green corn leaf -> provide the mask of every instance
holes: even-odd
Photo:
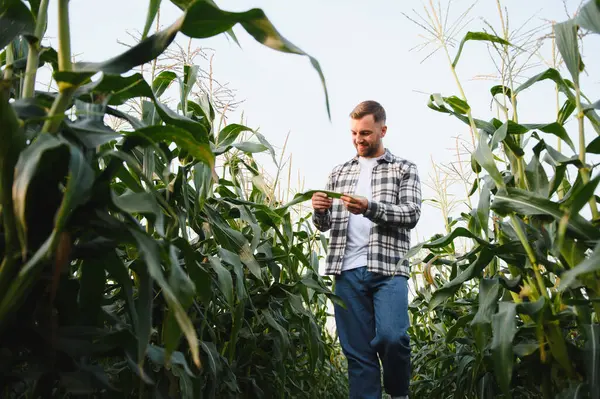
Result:
[[[241,259],[239,255],[228,250],[227,249],[219,248],[219,257],[221,261],[225,262],[233,267],[233,270],[236,277],[236,283],[237,295],[238,301],[245,302],[248,295],[245,289],[245,279],[244,275],[243,266]]]
[[[73,210],[86,201],[89,195],[93,180],[93,173],[80,149],[59,138],[48,135],[43,135],[21,153],[17,163],[12,195],[17,222],[17,229],[22,246],[24,258],[28,247],[30,218],[42,209],[36,193],[46,190],[47,196],[45,205],[52,204],[55,200],[58,205],[58,209],[46,208],[43,212],[57,212],[52,220],[53,224],[52,230],[54,239],[51,245],[51,251],[56,248],[60,234],[67,224]],[[68,158],[66,175],[67,183],[62,195],[53,186],[53,181],[58,185],[61,176],[51,171],[60,171],[59,164]],[[51,199],[51,193],[55,193],[55,198]],[[38,219],[37,224],[43,223]],[[52,217],[51,213],[45,217]],[[23,273],[28,272],[22,268]]]
[[[563,245],[559,248],[557,250],[563,258],[567,265],[570,270],[586,259],[585,255],[587,248],[581,241],[577,241],[566,236]]]
[[[504,144],[509,148],[512,153],[518,157],[523,157],[525,153],[522,147],[519,146],[512,136],[508,135],[504,140]],[[496,160],[500,160],[496,157],[495,158]]]
[[[441,248],[446,246],[453,242],[456,238],[461,237],[465,237],[470,238],[474,240],[478,243],[482,245],[489,245],[489,243],[480,237],[463,227],[458,227],[451,232],[447,235],[436,239],[430,242],[422,244],[422,248]]]
[[[323,361],[323,357],[321,349],[320,331],[313,318],[305,318],[305,323],[309,325],[307,329],[310,333],[309,338],[307,342],[308,346],[310,361],[310,368],[311,372],[317,371],[317,366],[320,361]]]
[[[132,280],[127,269],[121,260],[113,250],[108,253],[104,258],[104,267],[108,273],[109,277],[120,285],[127,304],[129,315],[136,333],[142,336],[142,331],[138,332],[138,317],[133,296],[133,287]]]
[[[154,142],[164,141],[168,143],[175,142],[180,149],[185,149],[191,155],[198,160],[208,165],[211,169],[214,167],[215,157],[208,143],[200,142],[186,129],[175,126],[163,125],[150,126],[136,130],[132,132],[123,132],[131,136],[141,136],[149,139]]]
[[[219,368],[220,362],[220,355],[218,350],[213,342],[201,342],[200,346],[206,355],[208,366],[208,370],[210,374],[212,380],[216,380],[218,377],[217,372]]]
[[[549,124],[525,124],[521,126],[527,129],[527,131],[535,130],[539,130],[545,133],[553,134],[561,139],[568,144],[571,149],[576,152],[575,146],[564,127],[560,123],[557,122]]]
[[[248,240],[246,238],[241,232],[230,227],[227,222],[219,212],[215,209],[207,204],[206,203],[204,210],[211,224],[211,228],[217,242],[224,248],[236,253],[238,253],[241,247],[248,244]]]
[[[577,23],[583,28],[591,31],[597,33],[595,34],[600,34],[600,3],[596,0],[590,0],[582,7],[575,18],[576,23]]]
[[[559,121],[548,124],[519,124],[512,121],[505,122],[508,135],[519,135],[524,134],[533,130],[539,130],[545,133],[552,134],[558,137],[567,143],[572,150],[576,152],[575,147],[566,130]],[[497,131],[500,137],[504,138],[503,131]],[[493,139],[493,143],[499,141]],[[495,120],[499,124],[502,122]],[[501,125],[499,129],[504,129]]]
[[[239,23],[250,35],[260,43],[277,51],[307,56],[320,77],[325,94],[327,112],[330,116],[329,100],[324,76],[318,61],[282,36],[272,24],[261,9],[254,9],[244,12],[229,12],[221,10],[212,2],[201,0],[193,3],[188,7],[181,28],[182,33],[193,38],[207,38],[228,31],[235,25]]]
[[[190,7],[190,6],[194,3],[198,0],[171,0],[172,3],[178,7],[183,10],[185,10]],[[226,33],[235,43],[239,45],[239,43],[235,34],[232,29],[230,29],[226,31]],[[216,7],[218,7],[217,6],[213,0],[203,0]]]
[[[496,194],[492,203],[492,210],[501,215],[507,215],[513,212],[528,216],[538,215],[539,216],[546,216],[554,219],[560,221],[564,214],[558,204],[531,192],[509,187],[506,190],[500,191]],[[572,215],[568,224],[568,230],[579,237],[589,240],[595,240],[600,239],[600,231],[589,222],[578,215]]]
[[[499,94],[501,94],[506,96],[510,99],[512,95],[512,92],[510,88],[502,85],[496,85],[491,88],[490,91],[493,97]]]
[[[152,312],[154,295],[153,284],[152,280],[146,268],[138,262],[135,272],[137,276],[137,298],[135,304],[137,319],[137,323],[135,326],[136,336],[138,344],[137,350],[138,362],[141,370],[142,368],[150,340],[153,321]]]
[[[185,311],[193,304],[195,292],[195,287],[193,283],[190,279],[187,273],[182,270],[175,252],[175,246],[170,246],[170,271],[168,281],[169,286],[172,287],[175,296]],[[177,320],[176,309],[169,308],[166,319],[163,322],[162,338],[165,346],[166,360],[171,361],[171,356],[175,350],[179,345],[182,330]]]
[[[172,71],[165,70],[160,72],[158,76],[157,75],[152,84],[152,90],[156,98],[160,97],[168,88],[171,84],[177,77],[176,73]]]
[[[17,224],[16,225],[20,242],[21,242],[22,254],[24,258],[28,250],[28,228],[27,211],[30,206],[33,206],[32,202],[31,193],[35,187],[36,176],[56,160],[65,157],[68,153],[68,145],[54,136],[48,135],[43,135],[21,153],[19,159],[15,167],[15,174],[12,192],[14,210]]]
[[[430,96],[427,106],[432,109],[438,112],[445,113],[452,115],[466,124],[470,126],[470,119],[466,116],[446,107],[443,101],[443,97],[438,94],[434,94]],[[494,124],[478,119],[474,118],[475,126],[479,129],[483,130],[489,134],[493,134],[496,129]]]
[[[600,182],[600,174],[587,183],[580,187],[577,191],[573,193],[571,197],[570,212],[572,214],[578,214],[580,211],[593,197]]]
[[[199,210],[201,210],[206,200],[211,194],[214,182],[212,175],[212,169],[205,164],[201,163],[197,163],[193,168],[193,178],[194,184],[198,198],[197,199],[196,205]]]
[[[275,166],[279,167],[279,164],[275,156],[275,150],[271,144],[260,132],[254,130],[254,134],[260,143],[265,146],[271,155],[271,159],[272,159]]]
[[[95,95],[108,96],[108,104],[113,105],[121,105],[134,98],[141,97],[153,97],[152,92],[141,73],[135,73],[125,77],[119,75],[103,73],[98,80],[84,84],[75,91],[74,96],[79,98],[87,102],[93,102]],[[55,78],[59,81],[71,83],[76,83],[81,80],[81,76],[86,74],[75,72],[68,73],[62,72],[55,74]],[[161,75],[154,80],[158,90],[162,89],[161,81],[167,78]]]
[[[213,299],[214,294],[213,291],[212,278],[210,273],[204,267],[204,265],[198,265],[198,263],[192,256],[192,260],[186,262],[186,268],[196,288],[196,295],[200,302],[206,305],[210,304]],[[180,249],[183,244],[179,243],[178,245]],[[180,242],[185,240],[180,239]],[[185,243],[189,245],[186,240]]]
[[[596,324],[591,325],[582,325],[581,327],[584,332],[586,340],[584,349],[582,351],[585,357],[585,364],[587,380],[590,392],[592,397],[600,397],[600,325]]]
[[[484,268],[490,263],[494,256],[493,252],[485,246],[481,251],[476,261],[474,262],[463,271],[455,278],[439,289],[435,291],[429,303],[429,308],[433,309],[452,296],[461,286],[465,282],[479,275]]]
[[[253,130],[243,125],[235,124],[231,124],[222,129],[219,133],[217,139],[217,145],[221,147],[225,147],[229,146],[234,143],[237,138],[239,134],[245,131],[251,131]]]
[[[209,132],[206,125],[175,112],[157,100],[153,91],[140,74],[136,74],[126,77],[110,75],[105,75],[96,82],[87,84],[79,88],[76,94],[84,98],[94,93],[101,94],[109,94],[111,99],[110,104],[119,105],[132,98],[141,97],[149,97],[153,103],[143,101],[146,124],[158,123],[160,117],[168,126],[150,126],[145,130],[136,122],[131,123],[138,129],[134,132],[125,132],[131,135],[145,135],[159,141],[170,140],[176,142],[178,146],[182,148],[202,162],[214,167],[214,155],[210,148],[208,136]],[[164,76],[155,82],[155,90],[160,93],[170,76]],[[58,75],[59,80],[78,75],[77,73]],[[78,82],[71,78],[70,82]],[[125,118],[130,122],[130,118]]]
[[[547,323],[544,327],[545,332],[552,355],[567,373],[568,376],[572,378],[574,376],[574,372],[564,335],[557,321]]]
[[[146,20],[142,34],[142,40],[146,39],[149,32],[158,12],[160,8],[161,0],[150,0],[149,5],[148,12]]]
[[[551,146],[544,142],[542,147],[547,151],[543,159],[548,163],[553,166],[569,165],[572,164],[579,168],[582,166],[582,165],[577,155],[575,155],[568,157],[555,149]]]
[[[460,317],[447,331],[445,339],[446,343],[450,343],[454,342],[457,335],[460,330],[465,328],[465,326],[473,320],[475,314],[467,314],[467,315]]]
[[[218,148],[215,148],[213,152],[217,155],[223,154],[233,147],[241,151],[248,153],[255,153],[269,151],[276,165],[275,153],[273,148],[261,134],[254,130],[244,126],[236,124],[229,125],[220,132],[217,139]],[[256,136],[260,143],[250,142],[234,142],[243,131],[253,132],[251,133]],[[253,171],[251,167],[249,170]]]
[[[549,195],[550,183],[547,176],[545,170],[539,160],[538,156],[534,155],[531,160],[526,166],[525,173],[528,184],[529,189],[538,195],[542,197],[548,197]]]
[[[490,202],[491,192],[487,184],[485,184],[480,193],[479,203],[477,209],[477,217],[480,225],[485,237],[489,236],[488,235],[489,224],[490,208]]]
[[[548,304],[546,300],[542,295],[537,301],[533,302],[522,302],[517,305],[517,312],[524,314],[531,316],[535,316],[542,315],[544,314],[540,312],[547,308]]]
[[[563,181],[566,175],[566,169],[567,169],[566,165],[558,165],[555,169],[555,173],[550,183],[549,196],[553,195],[559,188]]]
[[[496,391],[497,384],[491,371],[484,374],[484,375],[477,383],[477,394],[479,398],[484,399],[493,399],[497,396]]]
[[[131,126],[135,129],[140,128],[146,126],[143,122],[127,113],[118,110],[112,107],[106,107],[106,114],[109,115],[122,119],[131,124]]]
[[[261,267],[254,256],[251,249],[249,245],[244,245],[240,247],[239,255],[240,259],[248,268],[253,275],[258,279],[262,281]]]
[[[239,334],[245,322],[245,310],[246,306],[244,301],[240,301],[236,306],[233,319],[233,325],[231,329],[230,339],[229,354],[229,361],[233,362],[236,354],[237,344],[239,338]]]
[[[197,98],[198,103],[190,100],[187,101],[187,110],[188,116],[202,124],[207,132],[208,132],[211,139],[214,133],[212,124],[214,119],[209,116],[209,112],[205,111],[205,110],[201,104],[203,94],[201,93]]]
[[[0,5],[0,49],[3,49],[16,38],[20,35],[24,35],[26,34],[33,35],[35,27],[34,18],[28,7],[20,0],[5,0]]]
[[[329,198],[340,199],[343,194],[335,192],[323,190],[310,190],[303,193],[299,193],[295,195],[293,199],[289,202],[277,209],[279,210],[283,210],[295,205],[306,201],[311,200],[313,195],[318,192],[326,194]]]
[[[496,149],[497,148],[499,143],[504,141],[506,138],[508,134],[508,129],[509,123],[507,122],[508,123],[503,123],[494,133],[491,140],[490,144],[490,148],[492,151]]]
[[[600,154],[600,135],[590,142],[586,148],[586,152],[589,153],[596,154]]]
[[[494,373],[501,388],[507,398],[512,397],[510,388],[514,363],[513,346],[513,341],[514,337],[517,332],[516,321],[516,304],[511,302],[500,302],[498,312],[492,317],[493,333],[493,337],[491,347],[494,364]]]
[[[31,11],[35,19],[37,15],[38,15],[41,2],[41,0],[27,0],[28,4],[29,3]]]
[[[468,32],[462,40],[460,44],[456,55],[454,60],[452,64],[453,67],[456,67],[466,42],[471,40],[478,41],[483,41],[505,45],[510,45],[510,43],[503,39],[499,37],[483,32]]]
[[[232,144],[232,147],[236,148],[241,151],[247,153],[258,153],[262,152],[267,151],[267,147],[259,143],[247,142],[239,142],[241,143],[236,143]]]
[[[522,343],[514,345],[513,350],[515,355],[519,357],[519,358],[523,358],[531,355],[537,352],[540,348],[540,347],[539,343],[535,342],[531,342],[527,343]]]
[[[200,93],[197,97],[197,103],[196,103],[199,107],[198,111],[202,110],[201,113],[204,117],[207,122],[211,124],[214,123],[216,117],[215,108],[211,99],[210,95],[207,93]]]
[[[521,274],[517,278],[513,279],[512,280],[502,276],[499,279],[500,284],[507,290],[517,293],[519,293],[521,288],[519,287],[522,283],[523,278]]]
[[[576,106],[575,102],[570,99],[566,99],[557,116],[557,123],[564,125],[569,117],[575,111],[576,107]]]
[[[200,361],[197,335],[193,325],[184,308],[178,299],[176,293],[164,277],[160,259],[160,251],[157,243],[145,234],[135,230],[130,230],[138,245],[138,248],[147,266],[149,274],[152,278],[160,287],[169,307],[175,314],[175,318],[188,342],[190,348],[193,361],[199,367]]]
[[[197,65],[184,65],[184,74],[182,84],[183,82],[182,99],[181,105],[186,103],[189,96],[194,86],[197,82],[198,78],[198,73],[201,68]]]
[[[492,317],[496,311],[498,298],[502,288],[497,279],[484,279],[486,278],[480,280],[479,291],[479,306],[477,312],[471,322],[471,324],[475,329],[479,348],[484,348],[487,342],[487,337],[491,330],[490,325],[492,322]]]
[[[123,211],[130,214],[137,213],[145,216],[153,223],[156,230],[160,235],[164,235],[164,215],[153,194],[142,192],[135,193],[130,191],[118,196],[112,191],[112,199],[114,204]]]
[[[568,21],[556,24],[554,28],[556,37],[556,44],[571,75],[576,86],[579,84],[579,75],[583,68],[583,63],[579,52],[577,32],[578,28],[574,20],[568,20]]]
[[[69,143],[69,159],[67,180],[67,184],[64,190],[62,203],[57,213],[55,223],[55,232],[60,232],[65,228],[74,209],[86,202],[90,195],[94,179],[94,173],[82,151],[77,147]]]
[[[502,176],[496,165],[494,156],[487,142],[487,134],[481,132],[480,135],[479,145],[473,155],[479,165],[487,171],[494,182],[498,188],[503,188],[505,184]]]
[[[467,114],[470,109],[470,107],[467,102],[455,96],[450,96],[452,97],[445,97],[443,98],[446,103],[451,106],[455,113],[464,115]]]
[[[276,320],[271,313],[267,310],[263,310],[262,315],[270,326],[276,331],[280,337],[281,347],[280,353],[285,356],[285,355],[290,347],[290,342],[288,333]]]
[[[97,63],[89,62],[82,62],[73,64],[73,71],[80,74],[80,79],[86,76],[90,77],[97,72],[103,72],[110,75],[119,75],[128,72],[138,66],[144,64],[153,60],[162,54],[172,42],[177,34],[180,26],[178,22],[167,28],[143,40],[139,43],[123,53],[106,61]]]
[[[183,353],[177,351],[173,352],[170,356],[167,356],[165,349],[154,345],[149,345],[147,353],[148,358],[154,363],[160,366],[166,366],[170,363],[174,365],[178,365],[182,367],[185,372],[191,377],[195,377],[195,376],[187,362],[187,361]]]
[[[598,244],[595,249],[593,253],[586,259],[573,268],[563,273],[560,281],[559,290],[563,291],[569,288],[574,286],[577,282],[577,278],[580,276],[599,271],[600,269],[600,244]]]
[[[217,279],[220,289],[224,296],[229,307],[233,310],[234,300],[234,293],[233,282],[231,274],[228,270],[224,267],[219,259],[215,257],[208,257],[211,266],[217,275]]]
[[[560,91],[567,96],[568,100],[575,102],[575,96],[572,90],[573,86],[570,82],[566,81],[556,69],[550,68],[545,71],[539,74],[532,77],[518,87],[515,91],[515,95],[522,91],[527,89],[536,83],[549,79],[553,81],[557,86]]]

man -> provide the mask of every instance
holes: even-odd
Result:
[[[353,159],[334,168],[329,176],[326,190],[342,193],[341,201],[334,201],[323,193],[316,193],[312,198],[314,224],[321,231],[331,230],[329,249],[326,261],[326,274],[335,275],[335,293],[345,302],[346,308],[334,304],[335,318],[341,344],[348,363],[350,399],[380,399],[382,394],[379,360],[383,366],[384,388],[394,398],[407,398],[409,390],[410,362],[408,303],[408,288],[409,268],[407,262],[398,264],[410,247],[410,231],[418,222],[421,211],[421,190],[416,165],[394,155],[384,147],[382,140],[387,132],[385,109],[376,101],[364,101],[350,113],[352,138],[357,154]]]

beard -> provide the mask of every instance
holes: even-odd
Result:
[[[372,157],[373,157],[377,154],[379,147],[376,143],[373,144],[367,143],[364,144],[366,145],[362,146],[355,144],[355,147],[359,156],[367,158]]]

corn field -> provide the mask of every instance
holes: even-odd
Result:
[[[179,38],[202,39],[224,34],[237,41],[232,28],[238,25],[261,44],[277,51],[308,57],[322,83],[327,112],[330,108],[324,75],[317,61],[282,36],[260,8],[237,13],[223,10],[211,0],[171,0],[182,12],[170,26],[151,34],[162,2],[150,0],[141,40],[121,54],[103,62],[72,62],[69,0],[1,0],[0,5],[0,319],[0,398],[348,398],[346,367],[336,336],[326,328],[335,296],[332,279],[318,274],[328,238],[314,229],[307,207],[299,207],[314,191],[297,194],[290,202],[280,193],[282,161],[266,137],[242,123],[227,123],[225,116],[229,105],[209,92],[193,92],[202,70],[185,56],[175,69],[157,69],[157,62]],[[502,29],[467,33],[455,48],[451,48],[445,23],[430,0],[425,23],[414,19],[446,55],[457,93],[431,94],[428,105],[432,112],[462,121],[469,132],[467,160],[461,183],[467,187],[466,210],[455,216],[442,188],[441,201],[446,231],[416,244],[406,256],[412,263],[411,343],[413,350],[411,392],[412,398],[600,398],[600,223],[597,162],[600,151],[600,102],[586,97],[581,74],[600,76],[582,62],[581,44],[600,35],[600,0],[590,0],[570,19],[553,25],[550,37],[564,68],[557,65],[518,83],[515,58],[527,52],[526,43],[516,43],[498,0]],[[489,89],[496,117],[475,117],[459,76],[463,46],[488,46],[499,58],[501,82]],[[533,124],[519,120],[519,93],[535,90],[539,83],[556,87],[556,120]],[[58,7],[58,48],[43,45],[50,5]],[[35,84],[41,68],[51,68],[54,90],[40,91]],[[255,158],[259,152],[269,155],[278,173],[269,179]],[[166,92],[175,93],[176,101],[166,102]],[[596,135],[587,141],[586,131]]]
[[[199,72],[198,65],[182,65],[179,74],[172,70],[155,71],[156,60],[179,35],[203,39],[223,32],[235,37],[230,27],[240,23],[257,41],[283,52],[304,54],[279,34],[260,9],[230,14],[208,1],[173,2],[183,10],[181,18],[165,29],[149,36],[160,2],[150,3],[147,24],[140,42],[117,57],[101,63],[73,63],[70,45],[68,1],[16,1],[1,2],[0,17],[3,76],[1,83],[1,145],[0,158],[2,211],[0,289],[0,397],[183,397],[317,397],[346,395],[345,370],[334,338],[325,328],[331,281],[317,275],[321,240],[304,217],[279,201],[265,184],[253,155],[259,152],[276,153],[265,137],[242,124],[224,124],[210,95],[191,95]],[[59,48],[41,46],[49,3],[58,5]],[[50,64],[58,92],[35,91],[37,70]],[[168,88],[179,89],[176,103],[172,109],[161,100]],[[145,64],[154,72],[149,82],[134,69]],[[104,123],[107,118],[119,122],[116,130]],[[133,101],[140,112],[128,112]]]
[[[580,52],[581,42],[600,33],[600,1],[587,1],[572,19],[553,25],[549,39],[556,54],[552,67],[519,83],[517,79],[528,67],[517,58],[531,57],[529,47],[539,45],[532,35],[512,35],[501,1],[497,1],[501,28],[488,27],[490,32],[468,32],[451,55],[448,33],[452,28],[431,1],[424,18],[406,16],[426,29],[430,39],[446,54],[458,94],[431,94],[428,106],[434,111],[457,118],[468,126],[470,137],[459,146],[468,148],[465,171],[454,168],[463,178],[461,184],[468,182],[467,210],[456,216],[447,211],[457,205],[442,193],[437,204],[444,212],[446,231],[423,242],[411,249],[415,296],[412,306],[413,373],[412,394],[416,397],[458,398],[600,398],[600,318],[598,274],[600,267],[600,222],[596,154],[600,153],[600,118],[596,112],[600,104],[589,99],[580,84],[581,73],[586,72],[596,77],[595,71],[586,69]],[[500,84],[489,88],[496,117],[479,119],[474,116],[459,76],[463,46],[486,42],[498,68]],[[533,124],[519,120],[519,94],[534,90],[537,84],[554,85],[556,94],[556,120]],[[586,143],[585,129],[593,130],[595,138]],[[562,65],[566,68],[566,77],[556,68]],[[565,125],[572,120],[573,132]]]

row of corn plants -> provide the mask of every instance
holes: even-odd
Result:
[[[260,43],[276,50],[301,55],[305,53],[281,36],[259,8],[237,13],[222,10],[209,0],[172,0],[182,11],[181,17],[165,29],[148,36],[160,8],[160,1],[150,1],[141,41],[118,56],[101,63],[73,63],[70,47],[69,0],[4,0],[0,5],[0,217],[0,397],[110,397],[205,398],[343,397],[347,394],[344,367],[335,338],[325,329],[331,282],[318,276],[319,250],[323,243],[307,221],[291,207],[277,202],[265,184],[253,154],[261,152],[276,154],[264,136],[241,124],[222,125],[210,96],[192,96],[192,88],[197,79],[198,66],[185,65],[180,73],[163,70],[149,82],[135,69],[158,58],[179,35],[201,39],[224,33],[237,40],[231,28],[239,24]],[[58,49],[43,45],[49,6],[58,7]],[[36,75],[42,66],[51,66],[57,92],[36,90]],[[161,99],[168,87],[180,90],[176,107],[170,108]],[[133,100],[142,107],[139,115],[124,111]],[[124,121],[118,131],[104,123],[108,118]],[[317,60],[310,59],[322,79]]]
[[[458,95],[431,95],[429,105],[431,109],[457,118],[469,126],[473,144],[470,162],[474,178],[470,194],[473,205],[457,217],[445,219],[447,231],[421,243],[410,250],[414,260],[415,298],[411,306],[412,321],[411,336],[414,347],[412,394],[416,397],[461,398],[599,398],[600,394],[600,223],[598,187],[600,180],[596,154],[600,154],[600,103],[586,97],[580,84],[583,71],[597,79],[596,70],[585,66],[580,51],[581,43],[600,33],[600,1],[592,0],[584,4],[575,17],[553,26],[552,38],[564,62],[566,77],[555,68],[548,69],[519,84],[512,69],[516,64],[515,55],[522,50],[512,39],[498,0],[503,29],[499,32],[468,32],[461,42],[456,55],[450,55],[443,19],[439,18],[432,2],[428,30],[440,39],[440,48],[445,51],[458,86]],[[471,41],[483,41],[501,56],[498,63],[506,71],[500,84],[490,88],[490,98],[497,106],[497,118],[477,119],[471,112],[471,107],[458,78],[462,46]],[[534,89],[537,84],[555,85],[559,105],[555,120],[532,124],[519,119],[518,107],[520,94]]]

